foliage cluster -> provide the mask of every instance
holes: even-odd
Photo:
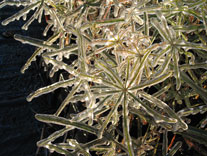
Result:
[[[54,33],[46,41],[15,34],[14,39],[37,47],[35,52],[21,69],[22,74],[38,56],[41,56],[47,66],[51,66],[50,77],[59,71],[60,77],[58,82],[39,89],[30,94],[27,98],[28,102],[37,97],[54,91],[59,88],[71,89],[54,114],[36,114],[36,119],[43,122],[62,126],[62,128],[36,143],[39,147],[43,147],[61,154],[70,156],[79,155],[91,155],[92,150],[101,155],[146,155],[150,153],[156,155],[157,146],[162,135],[162,156],[173,156],[183,143],[178,140],[172,148],[168,149],[168,131],[178,134],[207,146],[207,134],[204,130],[207,122],[207,118],[200,121],[196,127],[190,127],[187,122],[188,116],[207,112],[207,97],[206,84],[207,74],[206,70],[207,47],[206,43],[207,25],[207,0],[79,0],[3,0],[0,5],[0,9],[7,5],[23,6],[22,10],[2,22],[3,26],[21,18],[27,20],[27,14],[33,9],[33,14],[21,28],[27,30],[30,24],[36,19],[40,22],[45,18],[47,25],[42,35],[46,36],[49,30]],[[74,129],[78,129],[93,134],[94,138],[86,143],[82,143],[72,138],[66,138],[63,143],[55,140],[65,135]],[[64,112],[69,105],[75,107],[77,103],[82,103],[85,110],[71,114]],[[147,124],[148,129],[142,133],[142,127]],[[191,100],[197,98],[196,104]],[[135,130],[131,130],[134,124]]]

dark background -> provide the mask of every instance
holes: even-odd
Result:
[[[43,38],[42,33],[44,29],[44,24],[40,24],[36,21],[30,26],[28,31],[21,30],[21,26],[26,22],[22,20],[11,23],[6,26],[0,25],[0,139],[0,156],[31,156],[35,155],[37,149],[36,142],[40,139],[40,135],[42,130],[42,124],[37,121],[34,117],[36,112],[45,112],[48,107],[46,102],[42,99],[36,99],[29,103],[25,100],[27,95],[33,91],[45,85],[45,83],[41,75],[40,69],[41,67],[37,60],[37,62],[33,62],[29,69],[23,74],[20,73],[20,69],[25,63],[27,59],[31,56],[35,49],[35,47],[23,44],[13,39],[13,34],[19,34],[36,38]],[[5,7],[0,10],[0,22],[14,14],[22,8],[10,7]]]

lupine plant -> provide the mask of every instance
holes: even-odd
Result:
[[[36,50],[21,69],[22,74],[26,71],[38,55],[42,57],[46,67],[50,66],[49,76],[53,77],[55,73],[59,73],[60,78],[57,82],[39,89],[28,95],[27,101],[52,92],[60,88],[70,89],[64,100],[59,103],[59,108],[52,114],[35,114],[36,119],[42,122],[62,126],[62,128],[37,142],[37,146],[46,148],[50,151],[54,151],[63,155],[71,156],[80,155],[109,155],[156,155],[160,143],[163,156],[169,156],[174,155],[184,142],[179,141],[175,142],[172,147],[168,145],[168,132],[180,135],[193,141],[207,146],[207,134],[205,130],[207,118],[199,121],[197,127],[188,126],[188,116],[207,112],[206,70],[207,43],[207,0],[3,0],[0,5],[0,9],[7,5],[24,6],[21,10],[1,23],[5,25],[21,18],[27,21],[22,27],[25,31],[36,18],[40,23],[42,19],[47,25],[43,33],[46,37],[49,30],[53,34],[45,41],[17,34],[13,37],[20,42],[36,46]],[[59,143],[57,139],[69,133],[74,129],[78,129],[94,135],[93,139],[84,144],[73,138],[68,138]],[[75,106],[80,101],[85,109],[71,114],[65,110],[71,105]],[[147,130],[142,133],[142,125],[148,125]],[[27,15],[32,9],[32,16],[27,19]],[[136,131],[131,129],[135,123]],[[75,55],[77,59],[70,59]],[[63,77],[62,71],[67,73]]]

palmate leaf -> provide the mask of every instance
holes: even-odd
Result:
[[[170,88],[172,85],[170,82],[169,84],[164,87],[158,91],[151,95],[157,98],[162,95],[166,93],[164,92],[167,92]]]
[[[90,81],[93,82],[100,84],[102,84],[106,86],[111,86],[108,88],[113,88],[118,90],[122,88],[121,87],[114,83],[110,81],[105,79],[105,77],[101,78],[103,77],[97,76],[89,75],[81,73],[77,76],[84,80]]]
[[[162,32],[166,34],[163,36],[167,36],[167,40],[168,38],[170,42],[172,41],[174,37],[174,32],[175,34],[174,30],[171,29],[171,31],[168,25],[167,21],[164,15],[159,11],[157,11],[156,14],[157,16],[160,20],[162,24],[159,26],[158,25],[157,21],[156,24],[154,23],[156,25],[157,29],[160,28],[158,29],[163,29]]]

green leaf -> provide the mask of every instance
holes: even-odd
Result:
[[[173,26],[173,29],[176,31],[184,32],[189,33],[195,31],[200,31],[205,29],[206,28],[202,25],[190,25],[186,26],[180,25],[182,26],[178,25],[174,25],[176,26]]]
[[[40,2],[41,1],[36,1],[38,2],[31,4],[30,2],[31,5],[28,6],[21,10],[17,13],[8,18],[3,21],[2,20],[2,25],[6,25],[15,20],[16,20],[25,15],[25,13],[26,13],[31,10],[36,8],[37,6]]]
[[[70,101],[70,100],[72,97],[76,92],[82,84],[84,82],[80,81],[79,82],[78,81],[76,85],[74,85],[74,86],[70,92],[61,104],[57,111],[56,111],[55,115],[57,115],[58,116]]]
[[[90,155],[89,151],[87,151],[83,148],[85,147],[81,147],[83,146],[79,144],[76,140],[72,139],[67,139],[67,142],[71,145],[75,146],[76,149],[79,149],[80,153],[81,153],[85,156],[90,156]]]
[[[173,59],[174,63],[173,61],[174,65],[174,69],[175,73],[174,73],[176,80],[176,90],[179,90],[181,86],[180,70],[179,67],[178,62],[179,64],[179,54],[177,50],[173,49]]]
[[[103,132],[106,127],[110,121],[112,116],[114,113],[118,108],[122,100],[123,94],[123,92],[119,97],[115,105],[114,107],[113,105],[113,107],[107,116],[101,127],[99,131],[98,137],[101,138],[103,134]]]
[[[171,51],[171,46],[167,46],[166,48],[157,54],[156,55],[156,56],[153,62],[153,67],[155,67],[158,63],[159,60],[163,57],[165,57],[163,56]]]
[[[74,128],[77,128],[88,132],[93,134],[97,134],[98,130],[95,128],[91,126],[89,126],[81,122],[77,122],[66,119],[62,117],[60,117],[53,115],[40,114],[36,114],[35,117],[38,120],[46,123],[50,123],[64,126],[74,126]]]
[[[46,146],[49,150],[54,151],[55,151],[60,154],[63,154],[67,156],[75,156],[68,151],[57,146],[58,145],[51,144],[47,144]]]
[[[33,61],[35,61],[37,56],[42,54],[44,51],[44,49],[42,48],[38,48],[27,61],[23,67],[21,69],[21,73],[24,73],[26,69],[28,69],[32,62]],[[59,36],[59,33],[57,33],[55,34],[49,38],[46,42],[46,44],[51,44],[55,41],[56,41]]]
[[[37,146],[40,147],[45,147],[48,143],[52,142],[57,138],[62,136],[70,130],[73,128],[71,127],[66,127],[60,130],[56,131],[48,136],[48,137],[37,142]]]
[[[161,21],[164,34],[165,32],[167,36],[170,41],[172,41],[173,38],[172,33],[175,33],[173,32],[174,30],[173,31],[172,29],[170,33],[169,29],[166,18],[165,17],[160,11],[157,11],[156,14],[157,16]]]
[[[38,39],[37,39],[29,37],[16,34],[14,35],[14,39],[19,41],[23,43],[24,44],[28,44],[41,48],[56,50],[60,49],[59,48],[58,46],[54,44],[53,45],[46,43],[44,43],[46,42]]]
[[[182,117],[192,115],[196,115],[194,114],[201,113],[202,114],[206,112],[207,110],[207,105],[202,105],[194,107],[186,108],[183,109],[178,112],[177,113],[178,116]]]
[[[133,99],[139,103],[144,108],[148,114],[154,118],[156,123],[165,123],[165,122],[170,124],[174,124],[178,121],[176,119],[167,117],[167,116],[162,115],[151,108],[146,104],[139,99],[134,95],[131,93],[128,94],[132,97],[133,97]]]
[[[163,63],[161,68],[155,75],[155,77],[158,77],[164,74],[164,72],[165,74],[168,68],[169,70],[169,65],[171,61],[172,57],[171,53],[167,54],[167,56],[165,58],[164,63]]]
[[[131,81],[129,83],[128,87],[130,87],[134,82],[134,81],[138,79],[138,77],[141,77],[142,76],[142,72],[144,68],[146,61],[147,63],[148,58],[152,51],[153,50],[160,46],[159,44],[156,44],[152,46],[146,50],[143,57],[142,58],[140,63],[137,63],[140,61],[138,61],[139,59],[137,58],[136,62],[132,71]]]
[[[185,72],[181,72],[181,76],[182,80],[188,84],[191,88],[195,90],[195,92],[197,92],[207,103],[207,97],[206,94],[207,96],[207,91],[203,89],[203,88],[199,86],[194,82],[189,77]]]
[[[171,109],[168,105],[159,99],[148,94],[144,92],[138,92],[139,95],[151,103],[155,105],[161,109],[168,114],[170,118],[178,120],[177,121],[176,126],[174,126],[174,131],[178,130],[180,128],[184,129],[182,130],[187,130],[188,128],[187,124]]]
[[[57,89],[60,88],[65,88],[73,85],[75,81],[76,82],[78,80],[74,79],[70,79],[68,80],[60,81],[52,84],[52,85],[47,86],[39,89],[32,93],[27,97],[27,101],[29,102],[34,98],[38,97],[44,94],[46,94],[52,92]]]
[[[58,117],[54,115],[38,114],[36,114],[35,117],[37,120],[47,123],[49,123],[65,126],[71,126],[74,128],[72,129],[77,128],[78,128],[78,129],[86,131],[93,134],[97,135],[99,130],[92,126],[90,126],[81,122],[72,121],[64,118],[62,117]],[[121,144],[116,141],[111,134],[106,131],[104,131],[103,136],[106,139],[115,143],[115,144],[126,152],[128,152],[126,148]]]
[[[169,44],[170,42],[170,38],[169,40],[168,33],[167,34],[166,30],[163,29],[163,25],[160,24],[156,18],[152,18],[151,21],[152,25],[158,30],[160,34],[163,38],[164,40],[168,41]]]
[[[169,73],[162,75],[159,77],[157,77],[151,80],[149,80],[139,85],[131,87],[131,88],[128,89],[132,91],[136,90],[140,90],[146,88],[146,87],[150,87],[156,84],[160,83],[164,81],[171,76],[172,76],[172,74],[170,71]]]
[[[168,132],[166,129],[163,134],[163,138],[162,147],[162,156],[166,156],[168,148]]]
[[[144,12],[144,22],[145,20],[144,25],[144,31],[145,35],[149,36],[149,17],[147,12]]]
[[[124,22],[125,19],[123,18],[118,18],[116,19],[107,19],[96,21],[90,22],[83,25],[82,24],[81,31],[82,31],[88,28],[94,26],[92,25],[103,26],[112,25],[117,23]]]
[[[175,46],[188,49],[190,49],[203,50],[207,51],[207,46],[204,45],[199,43],[194,43],[186,42],[184,43],[180,43],[173,45]]]
[[[113,71],[113,69],[112,69],[106,64],[102,61],[100,60],[96,60],[97,63],[99,67],[103,70],[105,70],[103,71],[110,75],[110,78],[113,80],[121,87],[123,86],[123,84],[120,78],[119,77],[117,72]]]
[[[183,132],[175,132],[181,135],[185,138],[187,138],[198,143],[205,145],[207,148],[207,131],[200,129],[197,128],[192,126],[189,126],[188,130]]]
[[[82,146],[83,149],[90,149],[90,150],[94,147],[102,143],[107,142],[103,139],[96,139],[94,140],[93,140],[83,145]],[[78,153],[80,150],[81,149],[74,149],[76,150],[72,153],[74,154]]]
[[[78,55],[79,54],[75,51],[78,50],[78,46],[76,45],[70,45],[72,46],[67,46],[62,49],[56,50],[49,53],[45,53],[42,55],[49,57],[53,57],[60,54],[61,52],[61,55],[65,55],[65,54],[69,55],[70,54],[74,54]]]
[[[132,142],[131,137],[129,133],[129,124],[128,109],[128,100],[127,100],[128,98],[125,92],[124,95],[123,106],[123,123],[124,139],[126,145],[127,145],[129,156],[134,156],[134,154]]]
[[[183,70],[196,69],[202,68],[207,70],[207,63],[205,62],[203,63],[197,63],[192,65],[188,64],[184,64],[179,66],[180,70],[182,71]]]

